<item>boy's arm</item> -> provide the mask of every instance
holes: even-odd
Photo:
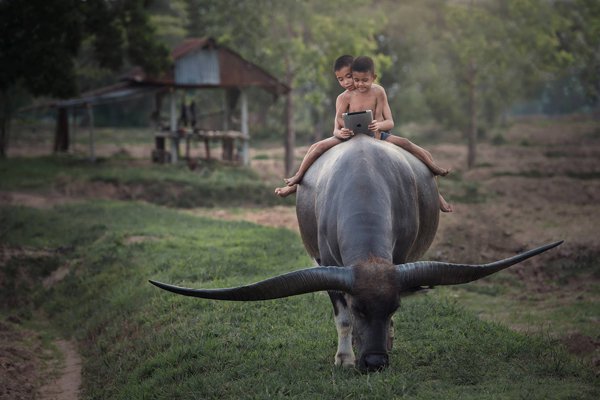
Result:
[[[394,123],[393,118],[391,113],[391,109],[388,102],[386,93],[384,88],[377,84],[377,92],[376,90],[377,98],[377,104],[382,106],[382,121],[376,121],[372,123],[369,127],[370,130],[389,131],[394,128]]]
[[[352,131],[344,127],[343,118],[342,114],[348,111],[349,107],[349,99],[345,92],[337,96],[336,103],[336,113],[334,122],[334,126],[333,135],[339,139],[347,139],[353,135]]]

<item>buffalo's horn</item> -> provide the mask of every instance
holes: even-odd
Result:
[[[506,259],[487,264],[479,265],[456,264],[441,262],[425,261],[396,265],[398,284],[400,291],[422,286],[450,285],[466,283],[482,278],[518,263],[560,245],[563,241],[554,242]]]
[[[348,268],[332,267],[316,267],[296,271],[271,278],[252,284],[240,287],[221,289],[193,289],[175,286],[151,280],[149,282],[162,289],[183,295],[208,299],[238,301],[256,301],[280,298],[312,292],[327,290],[351,291],[353,279],[352,270]]]

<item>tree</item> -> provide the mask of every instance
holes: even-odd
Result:
[[[573,60],[573,55],[561,48],[557,33],[568,27],[568,19],[554,8],[554,2],[539,0],[474,1],[406,0],[400,8],[393,2],[384,2],[390,22],[380,43],[381,47],[394,61],[391,76],[396,79],[384,81],[395,113],[398,109],[403,120],[425,120],[433,118],[447,128],[463,131],[469,146],[467,165],[472,168],[476,160],[476,144],[479,131],[496,125],[501,117],[516,101],[536,93],[543,82],[559,75]]]
[[[555,5],[559,13],[567,18],[568,22],[557,34],[561,49],[573,55],[574,61],[570,66],[568,74],[577,76],[589,99],[596,102],[600,99],[600,2],[593,0],[577,0],[571,1],[561,0]]]
[[[377,17],[381,18],[368,2],[335,0],[326,2],[315,0],[298,1],[294,0],[187,0],[190,33],[196,36],[213,36],[219,42],[238,51],[242,56],[263,66],[293,89],[292,93],[285,98],[284,112],[287,121],[285,146],[286,150],[285,174],[293,169],[293,152],[297,128],[315,132],[315,126],[324,119],[328,130],[334,115],[333,100],[339,93],[331,69],[334,59],[343,54],[363,54],[376,55],[377,45],[374,34],[378,31]],[[385,65],[386,58],[379,56],[380,66]]]
[[[492,2],[476,6],[472,2],[467,5],[456,5],[448,8],[446,14],[447,29],[444,33],[442,44],[447,50],[447,58],[461,94],[462,106],[468,119],[460,124],[468,139],[468,155],[467,164],[469,168],[474,166],[476,158],[476,147],[478,124],[486,119],[493,124],[501,113],[505,111],[517,99],[526,95],[555,73],[565,68],[573,57],[560,49],[556,33],[566,25],[566,19],[555,11],[551,3],[541,0],[510,0],[503,2]]]
[[[144,0],[124,0],[116,1],[90,0],[85,2],[76,0],[1,0],[0,5],[0,157],[5,157],[8,143],[9,122],[15,106],[11,93],[23,90],[34,96],[46,95],[62,98],[77,94],[77,81],[75,61],[83,40],[89,39],[93,48],[93,52],[100,65],[114,70],[120,68],[126,59],[141,66],[150,73],[157,73],[167,67],[167,49],[155,41],[153,29],[149,22],[145,9],[149,3]]]

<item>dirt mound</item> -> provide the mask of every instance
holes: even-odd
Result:
[[[0,399],[5,400],[30,399],[35,398],[37,389],[43,369],[39,355],[44,353],[40,336],[34,332],[21,327],[19,318],[12,316],[0,322],[0,383]]]

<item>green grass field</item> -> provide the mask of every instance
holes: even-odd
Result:
[[[3,313],[18,313],[20,318],[35,320],[40,313],[52,321],[48,330],[77,340],[83,359],[84,399],[254,399],[277,398],[312,399],[364,398],[467,399],[596,399],[600,394],[597,380],[589,366],[569,356],[557,342],[542,335],[523,335],[499,324],[481,321],[442,291],[407,299],[395,317],[396,339],[389,370],[366,375],[332,366],[337,339],[328,298],[323,292],[279,300],[253,303],[214,302],[179,296],[159,290],[146,281],[152,279],[194,287],[224,287],[252,282],[272,275],[312,265],[297,235],[287,230],[262,227],[248,223],[226,222],[191,216],[179,211],[137,202],[91,201],[42,210],[20,207],[0,207],[0,240],[5,246],[22,249],[3,270],[14,279],[4,279],[0,294],[2,304],[11,304]],[[39,283],[60,265],[71,269],[64,280],[46,289]]]
[[[117,197],[129,200],[142,200],[157,204],[180,208],[225,206],[293,204],[294,198],[282,199],[274,196],[272,185],[259,180],[252,169],[223,165],[213,162],[201,161],[197,169],[192,172],[185,164],[175,165],[153,165],[141,164],[129,159],[121,160],[117,157],[102,159],[95,163],[90,163],[87,159],[69,155],[29,158],[12,158],[0,161],[0,191],[18,190],[46,192],[50,189],[75,194],[94,184],[110,186],[118,193]],[[101,188],[100,192],[91,194],[102,196]]]

